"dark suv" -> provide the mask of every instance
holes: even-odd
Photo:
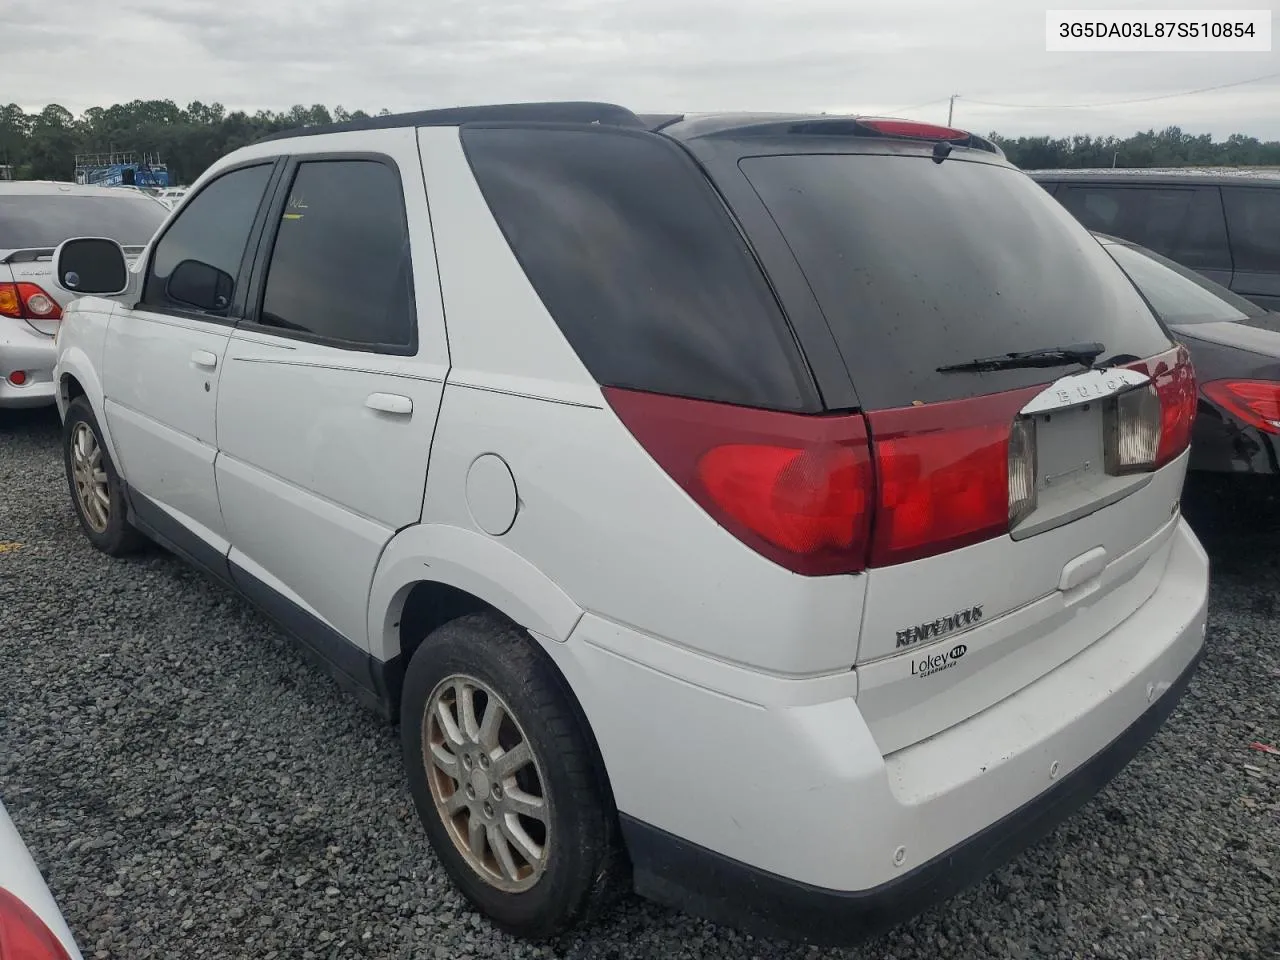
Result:
[[[1135,242],[1190,268],[1267,309],[1280,311],[1280,169],[1260,170],[1196,168],[1192,169],[1147,169],[1055,170],[1027,171],[1089,229]]]

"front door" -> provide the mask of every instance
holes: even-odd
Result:
[[[213,466],[216,453],[215,413],[223,359],[231,330],[241,309],[247,247],[273,171],[272,161],[231,170],[204,185],[151,247],[140,302],[131,307],[117,307],[111,319],[102,362],[105,414],[137,514],[147,526],[201,561],[218,563],[229,547],[216,493]]]

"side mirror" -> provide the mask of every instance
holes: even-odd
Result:
[[[95,295],[110,296],[121,294],[128,289],[130,277],[125,252],[116,241],[105,238],[74,238],[62,242],[55,250],[53,259],[55,283],[73,296]]]
[[[208,264],[195,260],[189,259],[178,263],[170,275],[166,285],[166,296],[170,301],[190,306],[205,312],[223,312],[229,307],[233,293],[234,281],[230,275]]]

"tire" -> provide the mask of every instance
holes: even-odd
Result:
[[[591,735],[562,677],[525,631],[496,614],[481,613],[457,618],[430,633],[413,655],[406,671],[401,704],[401,736],[409,785],[431,845],[453,882],[476,908],[509,934],[535,941],[552,937],[602,912],[618,893],[624,868],[612,798]],[[519,845],[507,840],[503,802],[516,804],[540,793],[546,829],[539,837],[537,819],[515,817],[526,838],[542,841],[540,866],[521,854]],[[472,702],[471,729],[480,731],[479,742],[454,743],[432,702],[442,703],[465,740],[459,679]],[[512,720],[487,738],[483,735],[491,691]],[[492,844],[490,827],[504,835],[511,863],[528,868],[523,878],[513,878]],[[505,777],[501,765],[514,759],[520,739],[528,744],[533,759],[513,777]],[[455,761],[451,769],[463,777],[462,784],[426,756],[423,745],[434,743]],[[468,849],[472,822],[482,824],[485,866]],[[464,798],[464,784],[490,790],[494,810],[477,809],[481,797]],[[443,802],[464,806],[450,817],[440,803],[453,786],[457,790]]]
[[[110,556],[122,556],[135,552],[145,544],[145,538],[129,523],[124,484],[112,462],[91,407],[85,397],[78,397],[69,404],[63,424],[63,443],[64,465],[73,507],[83,532],[94,547]],[[105,473],[106,500],[105,509],[100,513],[86,504],[88,495],[82,499],[77,464],[77,444],[88,445],[89,434],[99,457],[91,463]]]

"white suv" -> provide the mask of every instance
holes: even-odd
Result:
[[[385,117],[271,137],[215,163],[129,273],[114,243],[87,238],[60,247],[56,276],[86,296],[66,312],[56,365],[72,499],[89,540],[112,555],[148,536],[243,592],[364,701],[401,724],[406,770],[422,821],[443,866],[473,903],[510,932],[540,938],[568,928],[625,881],[645,896],[757,931],[837,944],[879,929],[978,878],[1086,800],[1135,753],[1177,703],[1203,647],[1208,563],[1178,509],[1197,390],[1187,357],[1091,235],[988,142],[959,131],[897,121],[828,117],[643,117],[614,106],[577,103],[468,108]]]

